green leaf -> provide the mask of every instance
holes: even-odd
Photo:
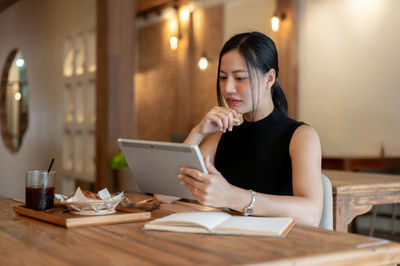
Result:
[[[120,153],[114,156],[109,159],[109,163],[112,170],[117,170],[119,169],[128,167],[128,166],[124,157],[122,153]]]

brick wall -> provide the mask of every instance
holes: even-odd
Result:
[[[213,106],[217,105],[216,89],[218,61],[219,52],[223,44],[223,9],[221,6],[217,6],[204,10],[200,10],[193,15],[194,27],[194,53],[196,57],[194,61],[192,85],[192,98],[191,127],[197,124],[201,119]],[[198,59],[204,51],[209,59],[209,67],[205,70],[200,70],[197,65]]]
[[[135,83],[135,105],[137,117],[137,135],[139,139],[162,140],[168,140],[169,133],[176,111],[176,102],[174,89],[177,83],[176,68],[177,70],[177,52],[170,49],[169,44],[168,27],[167,23],[157,23],[140,29],[138,33],[138,66]]]
[[[135,104],[137,119],[137,137],[141,139],[170,141],[172,134],[187,134],[193,126],[197,124],[203,115],[213,106],[217,104],[215,88],[218,59],[218,55],[222,44],[223,30],[222,20],[223,12],[222,6],[216,6],[205,9],[196,9],[192,16],[191,36],[187,36],[186,31],[182,33],[182,39],[189,43],[185,46],[178,46],[177,50],[171,50],[169,44],[170,30],[168,21],[162,21],[154,24],[141,27],[138,32],[138,66],[135,78]],[[205,71],[201,71],[197,65],[198,59],[204,51],[210,59],[209,66]],[[178,56],[182,51],[178,49],[189,49],[188,57],[182,62]],[[187,112],[185,121],[177,121],[182,118],[181,112]],[[189,82],[182,83],[187,77],[191,77]],[[188,68],[184,67],[178,64],[186,64]],[[182,91],[182,84],[185,86]]]

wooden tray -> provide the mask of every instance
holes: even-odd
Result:
[[[13,207],[14,211],[18,214],[26,216],[50,223],[65,227],[66,228],[72,228],[82,226],[109,224],[143,221],[151,218],[151,212],[140,210],[130,209],[125,208],[121,209],[117,209],[117,212],[113,214],[96,216],[85,216],[72,214],[68,212],[62,213],[65,207],[59,206],[55,206],[52,211],[38,211],[27,208],[23,205],[18,205]],[[129,210],[129,212],[124,211]]]

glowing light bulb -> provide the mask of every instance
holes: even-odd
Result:
[[[20,92],[16,92],[14,96],[14,97],[16,101],[20,101],[21,97],[21,93]]]
[[[272,31],[277,32],[279,29],[280,20],[279,19],[277,16],[273,16],[271,20],[271,23]]]
[[[183,21],[187,21],[189,19],[190,11],[188,7],[184,7],[184,9],[183,7],[180,13],[180,19]]]
[[[172,36],[170,39],[170,46],[172,50],[173,50],[177,49],[178,45],[178,38],[176,36]]]
[[[20,58],[16,60],[16,66],[19,67],[23,67],[24,65],[24,59]]]
[[[205,70],[208,66],[208,59],[206,57],[202,56],[199,60],[198,65],[201,70]]]

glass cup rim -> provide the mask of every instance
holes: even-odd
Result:
[[[47,173],[49,172],[47,170],[29,170],[25,172],[27,173],[25,174],[40,174]],[[52,169],[49,173],[51,175],[56,173],[57,172],[53,170]]]

